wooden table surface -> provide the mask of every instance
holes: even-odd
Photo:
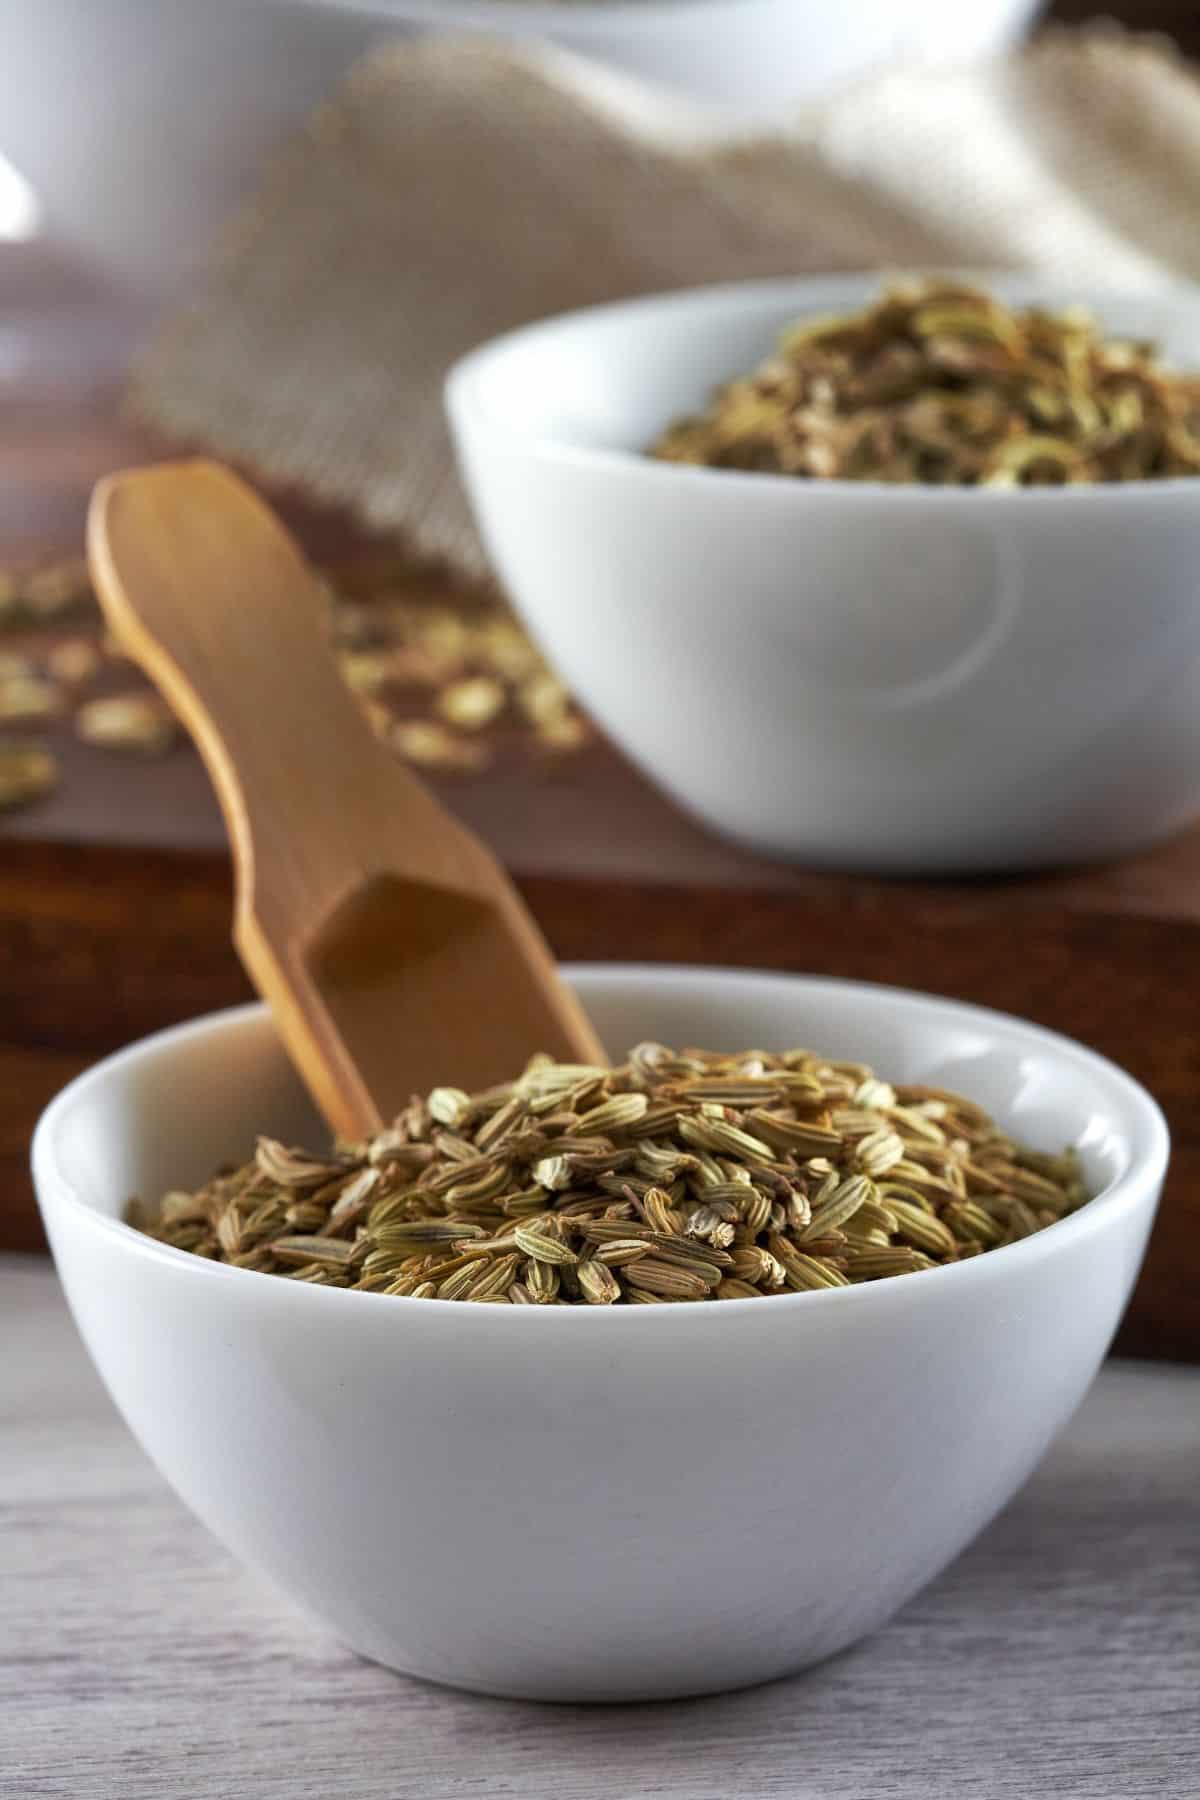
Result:
[[[1195,1055],[1194,971],[1200,968],[1200,830],[1116,866],[992,882],[884,882],[801,869],[729,847],[683,816],[620,756],[602,743],[555,765],[506,751],[485,775],[439,784],[449,804],[488,839],[516,877],[560,957],[743,964],[898,983],[1013,1011],[1082,1039],[1130,1068],[1164,1103],[1176,1146],[1166,1201],[1121,1345],[1138,1353],[1200,1358],[1200,1094]],[[28,1139],[38,1112],[58,1087],[93,1059],[150,1030],[247,997],[248,989],[229,944],[230,878],[218,814],[197,757],[185,745],[160,762],[117,759],[75,743],[66,724],[52,734],[65,768],[61,790],[50,802],[0,817],[0,1248],[27,1248],[41,1241],[27,1175]],[[0,246],[0,566],[78,554],[89,486],[108,469],[164,450],[119,417],[123,369],[149,322],[43,248]],[[323,560],[373,553],[346,520],[278,495],[308,547]]]
[[[299,1618],[281,1596],[239,1568],[176,1499],[134,1443],[86,1360],[51,1271],[41,1258],[0,1256],[0,1797],[7,1800],[357,1800],[642,1800],[1045,1800],[1194,1800],[1200,1789],[1200,1368],[1112,1361],[1043,1468],[969,1551],[870,1642],[796,1679],[724,1698],[638,1708],[555,1708],[480,1699],[420,1684],[363,1662]]]

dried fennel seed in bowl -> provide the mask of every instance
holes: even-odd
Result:
[[[911,282],[887,287],[876,302],[856,314],[801,320],[782,335],[776,352],[756,372],[725,384],[704,414],[672,425],[649,451],[659,460],[827,480],[1004,487],[1127,482],[1200,474],[1200,375],[1166,371],[1151,344],[1107,339],[1086,310],[1013,309],[986,293],[957,283]]]
[[[887,1083],[862,1064],[824,1059],[806,1050],[728,1055],[644,1043],[616,1069],[564,1065],[536,1056],[517,1080],[474,1095],[446,1086],[411,1101],[389,1131],[322,1157],[262,1137],[252,1160],[194,1193],[169,1192],[154,1213],[132,1202],[128,1221],[162,1242],[234,1266],[320,1284],[403,1296],[531,1305],[609,1305],[733,1299],[845,1286],[959,1261],[1029,1236],[1075,1210],[1086,1199],[1074,1151],[1044,1156],[1016,1145],[978,1105],[939,1088]]]

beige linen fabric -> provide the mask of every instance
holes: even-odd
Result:
[[[443,372],[460,353],[496,332],[576,304],[713,280],[833,269],[963,264],[1028,267],[1083,285],[1147,286],[1200,275],[1200,86],[1190,68],[1161,45],[1117,33],[1053,33],[1017,58],[959,73],[899,70],[870,79],[755,136],[566,58],[477,41],[409,40],[371,56],[279,155],[244,216],[234,222],[190,300],[165,326],[140,362],[133,405],[159,427],[353,507],[371,524],[405,531],[415,549],[477,574],[483,561],[453,466],[439,395]]]

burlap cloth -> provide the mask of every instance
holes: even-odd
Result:
[[[481,555],[454,468],[439,397],[442,373],[466,349],[500,330],[581,303],[717,279],[818,270],[964,264],[1036,268],[1084,285],[1145,286],[1200,275],[1200,81],[1162,45],[1116,34],[1052,34],[1018,58],[958,74],[895,70],[807,109],[774,136],[714,135],[713,119],[570,60],[475,41],[407,40],[362,64],[264,175],[258,196],[230,229],[194,294],[141,359],[133,404],[157,426],[354,507],[372,524],[403,529],[418,552],[447,558],[465,575],[480,571]]]

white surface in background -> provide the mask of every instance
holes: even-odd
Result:
[[[37,235],[41,221],[41,210],[33,189],[20,173],[0,153],[0,241],[25,241]]]

